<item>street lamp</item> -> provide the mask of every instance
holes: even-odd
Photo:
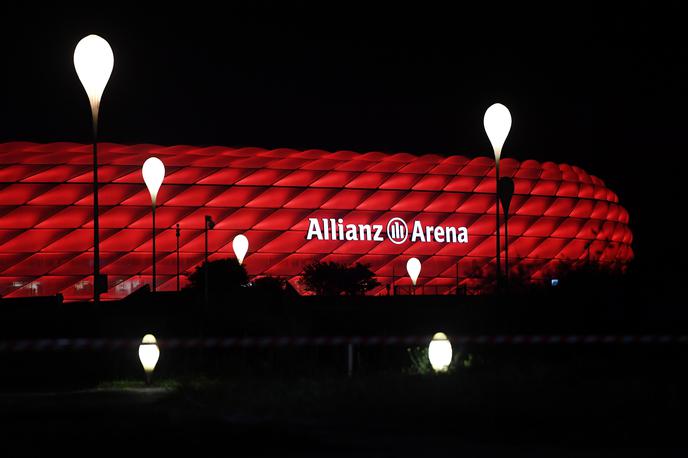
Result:
[[[93,209],[94,231],[94,246],[93,279],[94,305],[98,306],[100,293],[107,291],[107,282],[106,277],[100,277],[99,244],[99,221],[98,208],[97,137],[99,108],[102,95],[112,72],[114,64],[114,56],[111,48],[107,41],[96,35],[89,35],[79,41],[75,49],[73,59],[76,72],[88,96],[91,108],[93,141]]]
[[[153,372],[160,356],[160,351],[155,338],[152,334],[146,334],[143,338],[138,350],[139,358],[145,372],[146,378],[146,384],[150,385]]]
[[[165,168],[163,162],[156,157],[149,157],[144,163],[142,169],[143,178],[151,196],[152,208],[152,266],[153,270],[152,277],[152,291],[156,293],[156,230],[155,221],[156,198],[165,176]]]
[[[205,215],[205,243],[204,262],[205,260],[204,269],[204,304],[207,310],[208,305],[209,287],[208,283],[209,279],[208,270],[209,270],[208,257],[208,234],[209,230],[214,228],[215,224],[210,215]]]
[[[432,367],[435,372],[446,372],[451,364],[452,358],[452,346],[445,333],[439,332],[433,335],[433,337],[428,347],[428,356]]]
[[[499,181],[499,196],[504,212],[504,231],[505,265],[505,289],[508,295],[509,289],[509,253],[508,248],[509,244],[508,231],[508,221],[510,204],[514,193],[515,187],[513,179],[510,177],[501,177]]]
[[[242,234],[238,234],[233,240],[232,244],[234,252],[240,265],[241,265],[248,250],[249,244],[247,237]]]
[[[495,195],[496,199],[496,271],[497,292],[499,292],[501,268],[500,229],[499,206],[500,206],[499,189],[499,162],[503,146],[511,128],[512,120],[509,110],[503,105],[499,103],[495,103],[486,110],[484,117],[484,128],[493,148],[495,159],[496,181]]]
[[[176,230],[175,232],[176,238],[176,289],[178,293],[180,290],[180,225],[178,222],[176,225]]]
[[[417,258],[413,257],[408,260],[406,265],[408,273],[414,287],[414,294],[415,292],[415,288],[417,279],[421,271],[421,263]]]

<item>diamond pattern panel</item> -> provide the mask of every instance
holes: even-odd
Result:
[[[494,279],[495,243],[494,161],[486,157],[442,156],[311,150],[140,145],[99,144],[101,251],[102,272],[108,274],[109,290],[104,299],[122,298],[151,280],[151,218],[149,198],[139,168],[153,154],[166,164],[167,176],[159,194],[157,215],[158,285],[162,291],[176,288],[176,224],[181,224],[180,257],[182,276],[203,261],[205,215],[211,215],[217,224],[209,234],[211,259],[232,256],[231,241],[236,234],[245,233],[251,243],[245,262],[250,276],[271,275],[287,278],[295,286],[304,265],[314,259],[369,263],[383,286],[372,293],[384,293],[386,284],[408,285],[404,267],[408,258],[416,255],[424,265],[417,284],[451,294],[458,282],[476,293],[487,288]],[[92,298],[92,181],[90,145],[70,143],[39,144],[16,142],[0,144],[0,296],[13,297],[62,293],[68,301]],[[509,222],[509,251],[511,268],[535,280],[548,278],[562,265],[592,261],[613,269],[623,269],[633,257],[628,213],[599,178],[571,165],[506,158],[501,162],[502,174],[514,177],[515,190]],[[341,218],[348,224],[385,224],[394,216],[432,226],[467,226],[469,243],[362,241],[305,240],[309,218]]]

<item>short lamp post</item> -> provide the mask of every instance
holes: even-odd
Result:
[[[160,355],[160,351],[155,337],[151,334],[146,334],[143,338],[138,350],[139,358],[145,372],[146,380],[146,384],[150,385],[153,373],[158,361]]]
[[[452,346],[445,333],[439,332],[433,335],[433,337],[428,347],[428,357],[432,367],[435,372],[447,372],[450,366],[452,359]]]
[[[79,41],[75,49],[73,59],[76,72],[87,94],[90,103],[92,119],[93,153],[93,213],[94,235],[93,283],[94,305],[97,306],[99,302],[100,293],[107,291],[107,279],[100,276],[99,237],[98,190],[98,163],[97,154],[99,109],[102,95],[111,75],[114,65],[114,56],[111,48],[107,41],[96,35],[89,35]]]
[[[495,159],[495,172],[496,174],[495,187],[496,241],[496,275],[497,291],[499,292],[501,283],[500,279],[501,273],[500,223],[499,210],[500,205],[499,190],[499,165],[502,149],[511,128],[512,122],[511,116],[509,110],[503,105],[499,103],[495,103],[486,110],[484,117],[484,128],[493,148]]]
[[[157,195],[165,176],[165,168],[163,162],[156,157],[149,157],[144,163],[142,169],[143,178],[151,196],[152,210],[152,291],[156,293],[156,222],[155,215]]]
[[[406,265],[408,274],[412,282],[413,288],[413,294],[415,294],[415,288],[417,280],[421,271],[421,262],[417,258],[413,257],[408,260]]]

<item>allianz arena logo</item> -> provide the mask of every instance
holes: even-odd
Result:
[[[409,226],[405,220],[399,217],[394,217],[389,220],[386,225],[378,224],[346,224],[343,218],[309,218],[309,225],[306,238],[308,240],[357,241],[375,241],[382,242],[386,239],[395,244],[402,244],[409,240],[414,243],[419,242],[459,243],[468,243],[468,232],[466,227],[446,226],[434,226],[424,225],[421,221],[415,220]]]

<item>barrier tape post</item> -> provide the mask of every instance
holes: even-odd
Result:
[[[350,341],[347,345],[347,372],[348,378],[351,378],[353,373],[353,345]]]

